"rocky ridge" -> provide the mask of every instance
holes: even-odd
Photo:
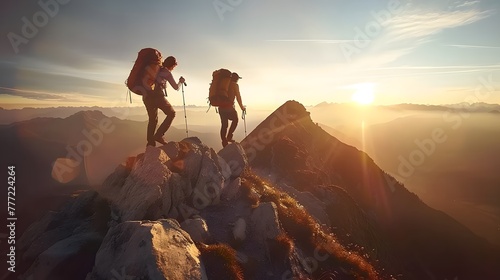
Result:
[[[291,278],[314,279],[325,276],[334,276],[340,279],[379,279],[378,271],[369,261],[339,244],[333,235],[299,203],[285,192],[263,180],[249,169],[247,156],[240,144],[230,144],[217,153],[196,138],[188,138],[178,142],[170,142],[161,147],[147,147],[144,153],[130,158],[110,175],[98,190],[81,193],[58,212],[51,212],[31,226],[19,240],[21,256],[21,279],[85,279],[89,280],[112,279],[280,279]]]

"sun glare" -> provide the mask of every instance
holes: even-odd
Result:
[[[375,97],[374,94],[374,85],[370,83],[365,83],[361,84],[358,84],[353,87],[357,90],[352,94],[351,100],[361,105],[368,105],[372,103],[373,103]]]

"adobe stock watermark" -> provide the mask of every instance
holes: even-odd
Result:
[[[55,161],[52,170],[52,174],[55,179],[60,182],[67,182],[66,178],[64,175],[69,172],[70,173],[77,167],[81,165],[85,157],[89,156],[93,152],[94,148],[102,144],[105,135],[113,132],[116,127],[113,123],[112,120],[106,117],[107,118],[102,118],[97,127],[89,130],[85,129],[82,130],[83,139],[78,142],[75,147],[66,146],[67,153],[66,158],[69,161]]]
[[[433,129],[428,138],[422,139],[415,139],[415,148],[406,156],[399,155],[398,158],[399,165],[398,166],[397,173],[402,180],[402,184],[413,175],[418,167],[422,166],[427,160],[430,157],[437,151],[439,146],[445,143],[450,138],[444,127],[438,127]],[[496,84],[493,80],[493,74],[479,78],[479,82],[473,93],[467,96],[464,100],[466,105],[462,105],[460,108],[447,110],[442,116],[443,121],[448,124],[448,128],[452,131],[457,130],[462,127],[464,120],[470,118],[473,108],[471,104],[480,102],[484,102],[491,98],[492,94],[499,89],[495,86]]]
[[[112,280],[133,280],[137,279],[137,277],[129,275],[126,272],[126,268],[124,267],[122,267],[119,273],[116,269],[111,270],[111,275],[112,273],[113,278],[110,279]]]
[[[221,22],[224,21],[224,15],[225,13],[234,11],[234,9],[243,3],[243,0],[214,0],[212,3],[215,10]]]
[[[23,44],[28,44],[30,39],[32,39],[38,34],[40,29],[45,27],[50,21],[50,18],[53,18],[59,13],[61,5],[66,5],[72,0],[39,0],[37,3],[40,8],[41,9],[37,11],[29,18],[25,16],[21,18],[22,25],[19,34],[14,32],[10,32],[6,35],[15,53],[18,54],[20,50],[19,47]]]
[[[365,28],[355,27],[354,30],[355,34],[353,43],[343,43],[339,45],[342,52],[347,61],[351,61],[353,55],[359,55],[363,49],[367,48],[371,43],[374,38],[378,37],[387,26],[393,17],[401,13],[404,9],[404,5],[398,0],[389,0],[386,9],[381,10],[377,12],[373,11],[371,13],[373,20],[369,21],[364,27]]]
[[[295,249],[299,252],[298,256],[300,263],[305,271],[310,275],[313,275],[320,267],[320,263],[324,262],[331,257],[327,251],[317,246],[313,252],[313,256],[306,256],[297,248]],[[285,280],[291,280],[296,279],[292,271],[287,269],[282,275],[280,279]]]

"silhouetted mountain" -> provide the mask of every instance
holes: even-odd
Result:
[[[377,259],[394,274],[403,274],[403,279],[493,279],[500,277],[495,265],[500,259],[498,248],[494,247],[448,216],[427,206],[414,194],[409,192],[405,187],[379,168],[367,154],[341,142],[324,131],[311,120],[309,114],[301,104],[291,101],[282,106],[255,129],[242,143],[249,158],[251,166],[261,175],[271,178],[277,185],[290,186],[301,192],[308,192],[324,204],[323,210],[329,213],[328,209],[332,203],[331,198],[318,188],[326,186],[338,186],[350,196],[375,226],[359,230],[373,233],[375,238],[363,243],[348,236],[354,234],[343,230],[344,223],[329,215],[330,221],[336,233],[364,246],[368,254],[376,254]],[[384,248],[384,252],[380,253],[379,248]],[[352,213],[344,213],[348,217]]]

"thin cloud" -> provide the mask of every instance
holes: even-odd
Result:
[[[411,54],[416,49],[424,44],[431,42],[436,35],[447,29],[456,28],[474,23],[484,19],[492,15],[492,11],[482,11],[474,9],[464,10],[440,11],[426,11],[418,9],[411,9],[393,17],[387,23],[383,33],[378,37],[373,40],[370,50],[366,52],[363,60],[376,60],[378,65],[369,65],[373,67],[382,66],[394,62],[404,56]]]
[[[470,7],[476,5],[480,3],[480,1],[465,1],[465,2],[460,4],[455,7],[460,8],[465,8]]]
[[[470,65],[448,66],[411,66],[389,67],[382,67],[372,69],[374,70],[426,70],[445,69],[461,69],[459,70],[468,69],[476,69],[481,70],[481,69],[485,70],[498,69],[500,70],[500,64],[497,64],[493,65]]]
[[[71,101],[69,102],[78,101],[82,101],[74,98],[68,98],[68,94],[62,94],[52,93],[41,91],[29,90],[12,88],[4,87],[0,87],[0,88],[4,92],[0,93],[0,94],[4,94],[36,100],[55,101]]]
[[[319,43],[338,44],[347,43],[358,42],[354,40],[338,40],[318,39],[272,39],[270,40],[265,40],[268,42],[296,42],[315,43]]]
[[[460,48],[470,48],[487,49],[500,49],[500,47],[495,46],[491,46],[475,45],[465,45],[455,44],[451,44],[449,45],[444,45],[446,46]]]
[[[391,41],[415,40],[422,39],[441,32],[446,29],[454,28],[471,24],[489,17],[492,13],[488,11],[469,10],[467,11],[437,12],[423,12],[410,14],[406,14],[395,17],[390,21],[388,28],[388,35]]]
[[[366,77],[375,78],[387,78],[410,77],[425,76],[444,75],[448,75],[472,73],[476,73],[496,71],[500,71],[500,64],[496,64],[494,65],[474,65],[452,66],[418,66],[382,67],[366,68],[364,74]]]

